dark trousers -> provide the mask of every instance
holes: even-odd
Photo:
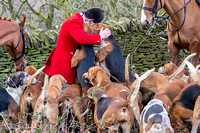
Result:
[[[196,0],[196,1],[200,6],[200,0]]]

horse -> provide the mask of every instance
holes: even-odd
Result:
[[[27,38],[26,32],[23,29],[26,19],[26,15],[24,15],[23,19],[19,23],[5,17],[3,18],[0,17],[0,46],[3,46],[4,44],[4,47],[8,53],[9,53],[11,57],[11,61],[15,62],[14,63],[15,71],[19,71],[19,70],[23,71],[26,66],[25,55],[25,42]]]
[[[199,61],[200,51],[200,24],[199,26],[200,20],[200,7],[196,2],[195,0],[143,0],[143,5],[141,15],[141,23],[144,25],[151,26],[157,17],[157,13],[162,7],[169,16],[168,16],[164,18],[163,16],[163,19],[168,19],[167,27],[168,41],[167,47],[170,58],[170,61],[176,64],[177,66],[178,62],[178,55],[181,49],[182,50],[186,53],[185,50],[186,49],[190,51],[190,53],[198,53],[191,59],[191,63],[195,66],[197,65]]]

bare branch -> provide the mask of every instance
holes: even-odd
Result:
[[[15,14],[15,16],[13,19],[17,18],[16,17],[19,18],[19,14],[22,10],[24,8],[22,8],[26,2],[27,1],[23,1],[19,8],[18,9],[18,10]]]
[[[25,0],[25,1],[32,12],[41,18],[45,21],[46,21],[46,18],[39,12],[38,12],[32,8],[32,7],[28,1],[29,0]]]

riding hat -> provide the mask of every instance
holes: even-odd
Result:
[[[98,23],[102,21],[104,18],[104,10],[103,9],[94,7],[95,8],[91,8],[84,12],[86,17],[90,19],[94,19],[94,21],[92,22],[97,23]]]

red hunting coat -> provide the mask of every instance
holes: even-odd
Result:
[[[59,74],[63,76],[67,81],[68,83],[73,84],[76,76],[76,70],[71,68],[71,60],[79,44],[83,45],[84,44],[100,44],[101,42],[101,38],[99,34],[86,34],[83,30],[83,19],[80,13],[76,13],[65,20],[61,27],[58,37],[56,46],[52,51],[49,56],[45,64],[46,68],[42,71],[45,73],[52,76],[53,75]]]

